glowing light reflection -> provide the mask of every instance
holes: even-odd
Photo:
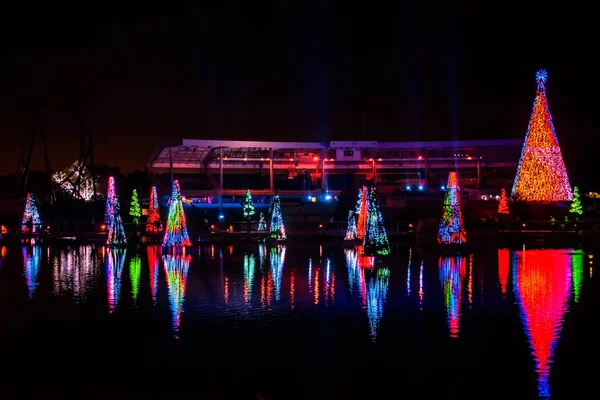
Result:
[[[458,256],[456,257],[440,257],[438,261],[439,271],[439,279],[442,285],[444,296],[444,300],[449,328],[451,338],[457,338],[460,330],[460,311],[462,288],[462,282],[466,274],[466,258]]]
[[[29,297],[31,299],[38,285],[37,277],[38,273],[41,256],[41,250],[39,246],[23,246],[22,250],[24,267],[24,274],[26,281],[28,289]]]
[[[177,339],[181,322],[181,315],[184,310],[183,305],[185,298],[187,278],[191,256],[179,255],[163,255],[164,269],[168,288],[169,300],[172,317],[172,326],[175,338]]]
[[[109,313],[113,312],[118,304],[120,297],[120,292],[122,284],[122,275],[127,251],[126,249],[112,248],[108,248],[106,256],[106,267],[107,283],[108,299]]]

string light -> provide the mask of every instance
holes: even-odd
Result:
[[[150,194],[150,200],[148,214],[148,218],[146,228],[146,232],[151,233],[158,233],[162,231],[163,227],[162,222],[160,216],[157,192],[156,186],[152,186]]]
[[[114,217],[114,205],[116,197],[116,193],[115,182],[114,177],[110,176],[108,182],[108,186],[106,198],[105,217],[104,222],[108,230],[112,224]]]
[[[24,213],[23,215],[22,222],[21,230],[23,234],[34,233],[38,233],[42,228],[39,214],[35,199],[33,193],[28,193],[27,195]]]
[[[255,207],[253,206],[253,202],[251,192],[248,188],[244,202],[243,211],[244,217],[248,220],[250,220],[255,214]]]
[[[141,209],[138,194],[136,189],[133,189],[130,207],[129,214],[133,219],[133,223],[137,224],[139,223],[139,219],[141,216]]]
[[[353,210],[349,210],[348,223],[346,234],[344,238],[344,240],[348,241],[352,241],[357,239],[356,222],[356,218],[355,211]]]
[[[123,224],[120,213],[120,203],[118,198],[116,198],[112,207],[114,212],[111,224],[110,224],[108,233],[107,238],[107,245],[115,247],[116,246],[123,246],[127,244],[127,241],[125,233]]]
[[[260,215],[258,227],[258,231],[266,231],[267,229],[265,220],[264,215],[261,211]]]
[[[163,241],[163,247],[186,246],[191,246],[191,242],[189,236],[187,228],[186,219],[182,204],[179,182],[178,180],[174,180],[173,184],[166,229]]]
[[[383,222],[379,201],[379,196],[375,187],[374,186],[369,190],[368,210],[368,214],[365,233],[363,241],[363,245],[362,256],[372,256],[379,255],[384,256],[390,254],[390,247],[386,231]]]
[[[508,214],[510,213],[508,204],[508,200],[505,189],[503,187],[501,190],[501,194],[500,201],[498,207],[498,213],[501,214]]]
[[[570,213],[581,215],[583,211],[580,200],[580,195],[579,190],[577,186],[576,185],[573,189],[573,198],[570,207]]]
[[[355,212],[357,216],[356,221],[356,236],[358,240],[363,240],[366,232],[367,219],[369,206],[368,205],[368,192],[366,186],[363,186],[360,190],[359,188],[356,210]]]
[[[536,74],[537,92],[527,132],[522,150],[512,191],[512,198],[524,201],[571,201],[573,196],[566,169],[562,156],[552,118],[547,101],[545,84],[547,80],[547,71],[539,70]]]
[[[466,230],[465,232],[461,208],[458,181],[456,172],[450,172],[449,175],[447,189],[442,210],[442,218],[439,225],[438,234],[438,243],[449,244],[461,244],[466,242]]]
[[[271,235],[274,239],[281,240],[285,240],[286,238],[285,228],[282,216],[281,205],[279,196],[275,196],[273,204],[273,208],[271,218],[270,229]]]
[[[51,176],[54,182],[60,185],[60,189],[68,193],[74,198],[89,201],[93,199],[95,194],[94,181],[89,170],[84,164],[82,167],[77,159],[72,165],[61,171],[56,172]],[[76,190],[78,184],[78,191]]]

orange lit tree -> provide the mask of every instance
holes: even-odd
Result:
[[[546,97],[547,71],[542,69],[536,72],[537,92],[516,175],[512,190],[512,198],[523,201],[571,201],[573,196],[566,169],[562,156]]]
[[[503,187],[501,190],[501,196],[500,201],[498,207],[498,213],[501,214],[508,214],[510,213],[508,204],[508,200],[505,189]]]

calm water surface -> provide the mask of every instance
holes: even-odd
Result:
[[[359,257],[356,250],[329,243],[267,247],[260,245],[196,247],[183,256],[164,255],[157,246],[110,250],[102,246],[50,247],[44,246],[0,247],[0,325],[4,371],[0,393],[5,399],[31,393],[42,398],[133,398],[337,399],[364,398],[587,398],[595,392],[599,346],[596,326],[600,289],[594,276],[593,249],[500,249],[488,247],[460,256],[440,256],[433,250],[399,243],[384,261]]]

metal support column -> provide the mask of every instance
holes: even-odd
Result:
[[[480,188],[481,186],[480,168],[481,160],[482,159],[478,158],[477,163],[477,187]]]
[[[170,178],[171,186],[172,188],[174,178],[173,175],[173,159],[172,150],[172,146],[169,146],[169,160]]]
[[[223,149],[221,148],[219,149],[220,153],[219,159],[220,161],[220,179],[219,183],[220,195],[222,195],[222,192],[224,187],[223,183],[224,171]]]
[[[372,180],[374,185],[376,185],[377,181],[377,173],[375,159],[372,159]]]
[[[274,190],[274,179],[273,162],[273,158],[274,152],[273,154],[273,149],[270,149],[269,164],[269,183],[270,191],[273,192]]]

